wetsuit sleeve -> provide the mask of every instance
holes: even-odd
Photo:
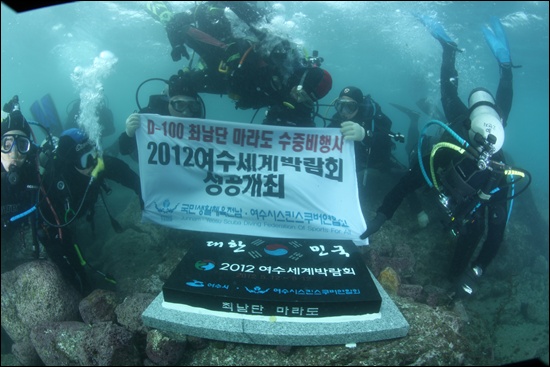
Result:
[[[135,137],[129,137],[124,131],[119,137],[119,145],[120,153],[123,155],[128,155],[132,153],[137,150],[137,141]]]
[[[140,179],[139,175],[135,172],[123,161],[117,158],[109,156],[105,156],[103,157],[105,164],[104,178],[112,180],[128,188],[133,190],[141,199],[141,188]]]
[[[221,60],[225,60],[224,56],[228,45],[202,30],[192,26],[193,16],[185,11],[184,13],[175,14],[166,26],[168,38],[172,47],[172,57],[174,61],[179,61],[182,55],[189,60],[189,55],[186,50],[185,46],[189,47],[199,54],[203,61],[210,71],[217,70]],[[206,27],[203,25],[203,29]]]
[[[171,54],[173,61],[179,61],[182,55],[189,60],[189,55],[185,47],[186,40],[186,34],[190,27],[190,25],[193,20],[192,14],[185,12],[181,13],[175,14],[173,16],[166,25],[166,30],[169,41],[172,47]]]
[[[443,47],[442,61],[440,78],[441,80],[441,101],[447,121],[451,123],[456,121],[461,118],[467,116],[468,108],[460,99],[458,95],[458,74],[455,66],[456,52],[457,51],[450,47]]]

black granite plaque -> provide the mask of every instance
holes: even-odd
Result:
[[[200,233],[197,242],[189,250],[163,287],[163,295],[166,302],[205,308],[211,310],[253,315],[299,317],[321,317],[378,313],[381,305],[381,297],[367,269],[355,244],[349,240],[323,240],[281,239],[239,235],[210,233]]]

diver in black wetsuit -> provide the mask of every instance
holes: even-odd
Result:
[[[348,131],[344,128],[350,125],[351,139],[358,142],[355,146],[356,168],[358,171],[366,168],[376,168],[382,170],[388,170],[392,168],[391,155],[394,144],[390,136],[392,125],[392,121],[382,110],[379,104],[369,95],[365,97],[359,88],[352,86],[347,86],[340,92],[339,97],[334,103],[337,113],[334,114],[328,127],[344,127],[343,133]],[[352,125],[356,122],[359,126]]]
[[[39,157],[44,146],[39,148],[34,142],[34,134],[29,124],[20,111],[18,97],[14,96],[9,102],[5,104],[3,109],[8,115],[2,122],[2,182],[1,186],[2,196],[2,272],[8,271],[26,261],[49,258],[56,264],[64,277],[79,291],[84,295],[92,290],[86,274],[74,249],[70,231],[48,225],[39,214],[39,209],[42,204],[46,212],[50,197],[38,196],[42,189],[40,176]]]
[[[169,4],[165,2],[148,2],[148,12],[165,26],[172,49],[172,57],[175,62],[183,57],[190,58],[186,48],[188,46],[200,56],[201,67],[185,70],[186,83],[199,93],[225,94],[235,101],[235,109],[259,109],[264,107],[269,108],[263,123],[268,125],[314,127],[317,101],[328,94],[332,86],[332,76],[320,66],[322,58],[316,57],[306,57],[296,45],[287,40],[262,30],[255,26],[266,16],[250,2],[235,1],[225,2],[201,2],[194,10],[173,14]],[[224,12],[225,7],[232,10],[242,22],[248,26],[250,34],[244,37],[235,37],[231,25]]]
[[[127,118],[125,131],[118,138],[120,154],[125,155],[130,155],[133,159],[137,161],[137,141],[134,134],[140,125],[140,119],[139,114],[144,113],[161,114],[159,115],[193,118],[205,118],[206,114],[206,108],[202,99],[187,81],[182,71],[176,75],[172,75],[168,81],[167,94],[157,95],[150,96],[149,105],[140,109],[138,113],[133,113]]]
[[[496,101],[486,89],[476,88],[471,92],[467,107],[458,97],[458,76],[455,65],[457,46],[446,34],[440,24],[428,18],[421,18],[425,25],[444,48],[441,70],[441,101],[449,124],[440,140],[452,145],[434,144],[433,161],[427,154],[410,170],[386,196],[374,219],[367,222],[367,231],[360,237],[365,238],[376,232],[386,220],[390,219],[401,203],[405,196],[425,184],[435,187],[441,203],[449,216],[452,230],[457,236],[457,245],[449,275],[454,280],[453,293],[457,298],[474,293],[476,283],[497,253],[503,240],[507,219],[507,204],[509,185],[506,175],[514,174],[504,162],[502,147],[504,140],[504,130],[511,107],[513,93],[512,88],[512,65],[505,35],[498,20],[492,19],[492,29],[484,29],[486,39],[499,63],[500,79]],[[471,257],[484,234],[486,217],[488,225],[486,238],[477,258],[470,263]],[[515,169],[521,176],[529,173]]]

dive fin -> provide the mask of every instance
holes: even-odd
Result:
[[[462,52],[463,50],[458,48],[457,44],[448,36],[440,22],[433,18],[426,16],[421,15],[417,15],[417,17],[430,32],[432,36],[438,40],[442,45],[444,47],[450,47],[459,52]]]
[[[30,109],[34,120],[39,123],[43,126],[49,129],[50,133],[54,135],[58,135],[63,131],[62,126],[56,109],[52,99],[50,95],[46,94],[40,101],[36,100],[31,106]]]
[[[492,29],[494,34],[497,36],[509,51],[509,44],[503,27],[498,17],[494,16],[493,15],[490,19]]]
[[[172,8],[168,2],[162,1],[146,1],[146,12],[152,16],[156,20],[160,22],[165,26],[172,18],[174,14]]]
[[[48,93],[42,97],[41,101],[42,109],[45,118],[50,129],[50,132],[54,135],[59,136],[63,130],[61,122],[54,102],[50,94]]]
[[[49,127],[47,124],[47,122],[39,102],[37,99],[36,101],[34,101],[30,108],[30,110],[34,120],[35,121],[41,124],[45,127]]]
[[[490,19],[490,26],[484,25],[482,28],[483,35],[493,54],[499,63],[503,67],[509,67],[513,66],[510,53],[508,40],[502,25],[500,21],[497,17],[493,16]]]

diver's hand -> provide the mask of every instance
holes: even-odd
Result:
[[[126,121],[126,134],[132,139],[135,135],[136,130],[140,127],[140,119],[139,114],[135,113],[129,116]]]
[[[189,54],[185,46],[186,45],[181,44],[183,45],[178,45],[173,47],[171,52],[171,56],[174,62],[175,61],[179,61],[181,58],[181,56],[186,57],[184,58],[189,59]]]
[[[383,224],[387,219],[386,215],[382,213],[378,212],[376,216],[372,221],[368,221],[367,224],[367,229],[360,237],[361,239],[365,239],[379,230]]]
[[[365,129],[357,123],[352,121],[346,121],[341,124],[341,128],[340,130],[343,135],[344,140],[361,141],[365,138]]]
[[[182,56],[189,60],[189,55],[185,46],[186,35],[192,21],[192,15],[186,12],[175,14],[166,25],[166,29],[168,38],[172,47],[171,54],[173,61],[179,61]]]

